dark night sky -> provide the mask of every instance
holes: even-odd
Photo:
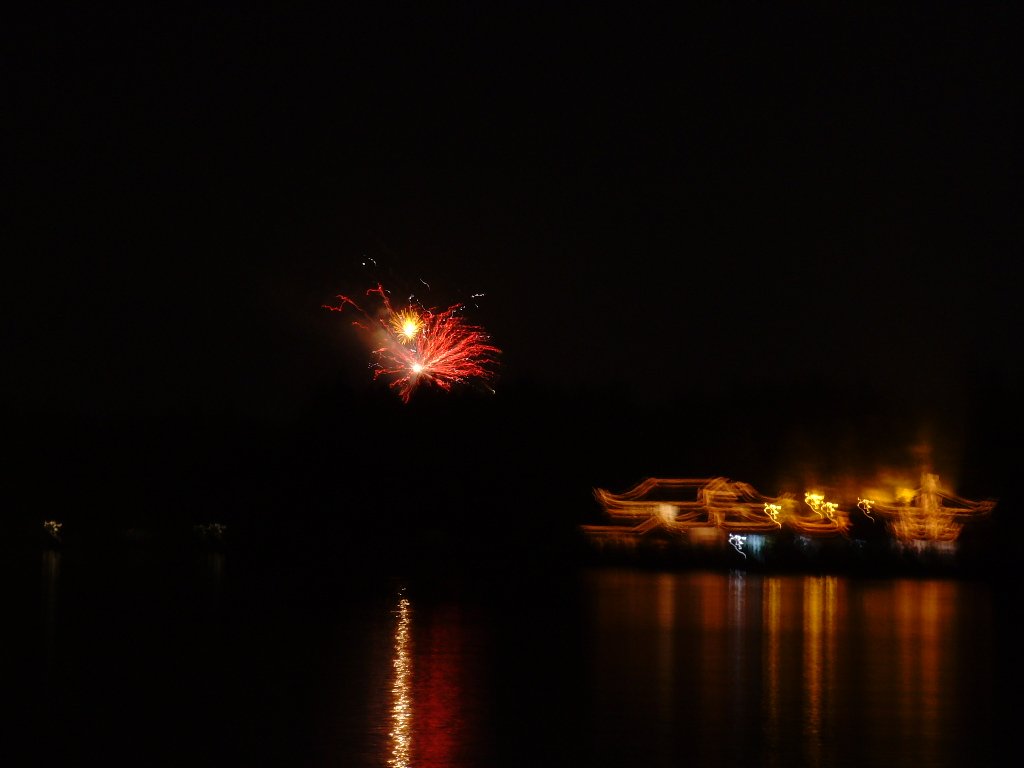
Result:
[[[70,9],[7,24],[2,158],[10,219],[5,263],[10,417],[29,424],[173,422],[191,417],[288,428],[365,412],[377,399],[345,325],[320,305],[368,286],[358,264],[368,255],[399,283],[429,282],[439,305],[484,291],[476,316],[504,351],[498,397],[530,396],[568,403],[621,424],[641,414],[673,412],[672,430],[694,415],[733,411],[733,428],[751,413],[773,414],[751,429],[755,443],[789,417],[885,433],[889,414],[914,414],[892,434],[944,417],[975,442],[1001,441],[1022,380],[1016,319],[1020,292],[1011,270],[1020,253],[1021,102],[1016,17],[1005,5],[965,5],[957,10],[835,9],[731,3],[712,11],[642,13],[629,4],[542,7],[354,8],[325,14],[298,6],[278,14],[205,4],[171,11]],[[30,439],[37,448],[64,442],[50,432]]]

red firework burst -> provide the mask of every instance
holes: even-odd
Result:
[[[390,385],[406,404],[419,385],[428,383],[447,391],[460,384],[477,383],[489,387],[495,377],[500,349],[490,343],[490,337],[481,327],[468,322],[462,314],[466,305],[456,304],[443,311],[423,308],[412,303],[396,311],[382,285],[367,290],[366,296],[378,295],[380,306],[373,315],[357,302],[344,295],[337,295],[337,305],[322,305],[325,309],[340,312],[349,306],[362,317],[352,324],[372,336],[373,378],[390,377]]]

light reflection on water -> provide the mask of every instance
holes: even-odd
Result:
[[[479,720],[487,694],[481,689],[479,652],[485,648],[471,638],[482,630],[478,618],[471,619],[464,606],[448,601],[418,601],[403,590],[394,609],[391,673],[386,683],[389,703],[387,741],[381,744],[384,753],[378,763],[401,768],[438,768],[473,764],[487,730]],[[385,709],[371,702],[371,710],[384,716]]]
[[[391,690],[393,697],[391,730],[389,734],[391,741],[391,756],[387,763],[398,768],[407,768],[410,764],[410,750],[412,718],[411,693],[412,662],[410,655],[410,631],[411,617],[409,600],[403,597],[398,603],[394,645],[394,658],[392,664],[394,671],[394,679]]]
[[[587,712],[587,727],[597,737],[590,753],[598,764],[627,765],[630,751],[642,750],[644,765],[672,765],[684,759],[702,765],[858,765],[881,762],[889,766],[985,764],[991,759],[993,703],[991,655],[991,607],[986,586],[940,580],[857,581],[835,576],[765,576],[736,573],[655,574],[627,571],[593,572],[585,583],[592,609],[585,697],[594,703]]]
[[[171,579],[110,578],[104,591],[66,581],[76,562],[50,550],[42,556],[42,639],[38,661],[57,659],[62,675],[49,675],[38,710],[55,718],[53,730],[72,754],[84,738],[97,746],[114,743],[133,728],[162,733],[147,712],[174,713],[175,747],[182,754],[209,754],[209,764],[251,764],[264,758],[280,764],[465,768],[533,765],[646,766],[982,766],[994,764],[995,669],[992,590],[986,584],[928,579],[854,579],[836,576],[729,573],[668,573],[623,569],[587,569],[551,582],[542,579],[456,586],[451,592],[415,581],[406,588],[356,600],[354,588],[326,602],[331,585],[297,580],[295,588],[281,586],[274,604],[235,567],[225,581],[223,558],[210,559],[194,581],[196,592],[161,590]],[[211,590],[219,594],[215,604],[201,611]]]
[[[660,573],[624,570],[586,571],[560,615],[558,600],[548,594],[519,596],[530,604],[497,601],[479,615],[456,603],[418,603],[415,627],[411,626],[411,601],[402,597],[396,614],[392,679],[389,683],[391,737],[384,760],[395,766],[440,766],[513,765],[555,754],[587,766],[855,766],[881,764],[895,767],[986,765],[992,758],[992,689],[991,606],[987,586],[953,581],[904,579],[874,581],[812,575],[763,576],[746,573]],[[465,713],[487,712],[489,698],[517,719],[517,726],[481,714],[472,720]],[[549,617],[529,630],[516,629],[524,610]],[[540,637],[516,654],[522,631]],[[560,635],[579,637],[576,646],[558,642]],[[503,641],[494,635],[510,630],[515,638]]]
[[[58,599],[58,588],[60,576],[61,553],[55,549],[47,547],[43,549],[41,562],[42,568],[42,577],[43,645],[47,670],[52,667],[54,659],[57,627]]]

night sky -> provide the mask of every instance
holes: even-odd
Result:
[[[937,463],[975,495],[1007,495],[1016,479],[1010,454],[1022,377],[1018,334],[1021,189],[1019,19],[1004,5],[965,5],[958,10],[832,9],[730,3],[709,11],[644,13],[623,4],[492,8],[474,3],[435,8],[342,3],[328,15],[298,6],[278,14],[202,4],[168,10],[55,9],[45,18],[12,18],[5,31],[5,117],[0,126],[6,194],[7,420],[15,459],[5,471],[15,508],[27,515],[98,499],[115,509],[191,509],[203,514],[283,501],[319,509],[376,497],[340,491],[366,476],[383,479],[404,449],[419,457],[388,489],[438,499],[535,487],[585,501],[592,483],[625,485],[646,474],[727,474],[775,493],[787,472],[838,472],[845,457],[867,466],[912,459],[912,446],[932,439]],[[484,293],[469,310],[503,351],[497,394],[428,392],[405,407],[370,377],[367,355],[342,317],[321,308],[339,293],[359,294],[376,279],[438,307]]]

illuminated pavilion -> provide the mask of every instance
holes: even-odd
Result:
[[[605,516],[604,522],[580,526],[587,540],[601,549],[609,547],[634,548],[646,539],[666,539],[694,546],[711,547],[728,543],[741,553],[755,552],[787,533],[806,546],[819,546],[822,539],[851,536],[851,512],[861,520],[883,520],[886,532],[897,546],[914,550],[952,553],[965,521],[988,514],[996,504],[992,501],[969,501],[941,488],[937,474],[922,473],[919,489],[901,492],[893,502],[858,497],[856,504],[828,499],[821,492],[807,491],[801,500],[787,493],[776,497],[765,496],[750,485],[721,477],[701,478],[646,478],[621,494],[597,487],[593,492]]]
[[[990,500],[970,501],[942,488],[937,474],[922,473],[920,486],[911,493],[894,502],[882,502],[865,499],[858,499],[858,507],[868,515],[878,514],[882,516],[895,539],[901,543],[918,549],[951,547],[958,538],[966,522],[988,514],[995,508],[995,502]]]

